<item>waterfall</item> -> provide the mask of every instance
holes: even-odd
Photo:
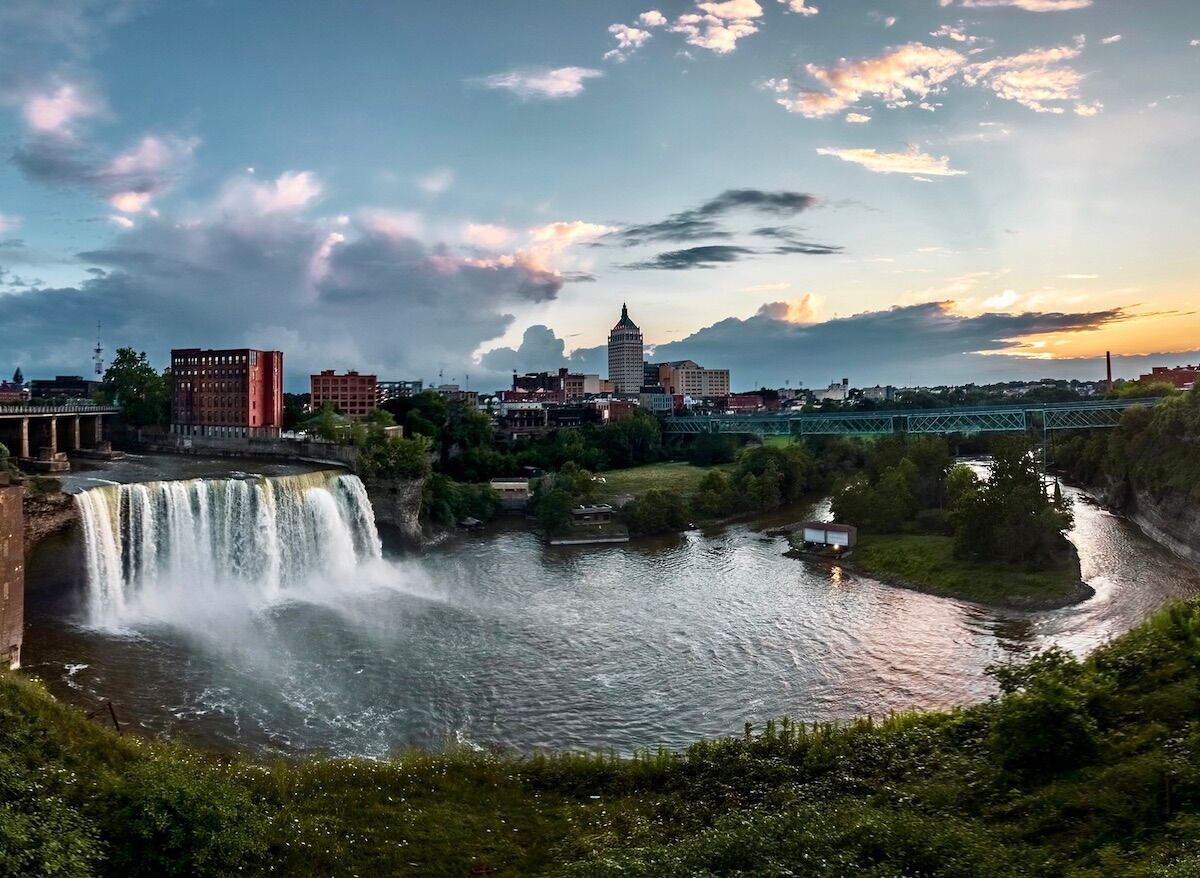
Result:
[[[347,582],[363,564],[381,557],[381,546],[365,488],[357,477],[332,471],[254,479],[202,479],[99,486],[76,494],[84,538],[90,622],[102,626],[120,625],[139,607],[183,600],[217,599],[227,595],[269,604],[297,585],[319,580],[335,584]]]

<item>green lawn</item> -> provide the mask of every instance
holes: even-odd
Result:
[[[668,462],[603,472],[598,475],[606,481],[597,485],[599,499],[614,499],[624,496],[639,496],[654,488],[691,496],[695,493],[703,477],[714,469],[732,472],[732,465],[721,465],[714,467],[698,467],[685,462]]]
[[[1059,566],[1032,571],[1006,564],[964,561],[953,555],[953,539],[948,536],[916,534],[872,534],[860,538],[859,545],[848,560],[851,568],[864,574],[933,593],[965,598],[991,604],[1016,605],[1062,605],[1078,598],[1080,578],[1077,560],[1073,555]]]

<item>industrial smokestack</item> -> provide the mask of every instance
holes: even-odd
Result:
[[[1107,384],[1107,389],[1110,393],[1113,389],[1113,380],[1112,369],[1111,352],[1106,350]]]

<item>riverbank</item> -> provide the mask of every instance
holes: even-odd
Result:
[[[924,534],[870,534],[862,537],[853,553],[838,563],[852,571],[884,583],[939,596],[974,602],[996,607],[1028,611],[1058,609],[1094,597],[1095,590],[1082,580],[1078,552],[1064,539],[1063,559],[1053,568],[1030,571],[1008,564],[971,561],[955,558],[952,537]]]
[[[631,759],[563,754],[522,758],[458,749],[438,755],[414,753],[380,761],[321,759],[261,761],[217,757],[196,749],[120,736],[53,700],[37,684],[0,673],[0,834],[5,863],[17,874],[210,876],[223,874],[490,875],[620,876],[778,874],[824,878],[853,874],[897,874],[1136,878],[1194,874],[1200,858],[1191,840],[1200,821],[1200,743],[1185,731],[1198,710],[1200,605],[1192,601],[1160,613],[1081,663],[1060,652],[1001,677],[1012,692],[992,702],[947,713],[911,713],[841,724],[769,723],[756,734],[695,743],[682,752],[645,753]]]

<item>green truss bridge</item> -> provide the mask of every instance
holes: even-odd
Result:
[[[899,434],[968,434],[1002,432],[1040,432],[1046,437],[1051,431],[1115,427],[1124,411],[1133,407],[1152,407],[1160,401],[1156,398],[1004,405],[940,409],[876,411],[844,411],[825,413],[792,412],[764,414],[730,414],[668,417],[662,421],[663,433],[674,435],[713,433],[750,434],[761,436],[864,436]]]

